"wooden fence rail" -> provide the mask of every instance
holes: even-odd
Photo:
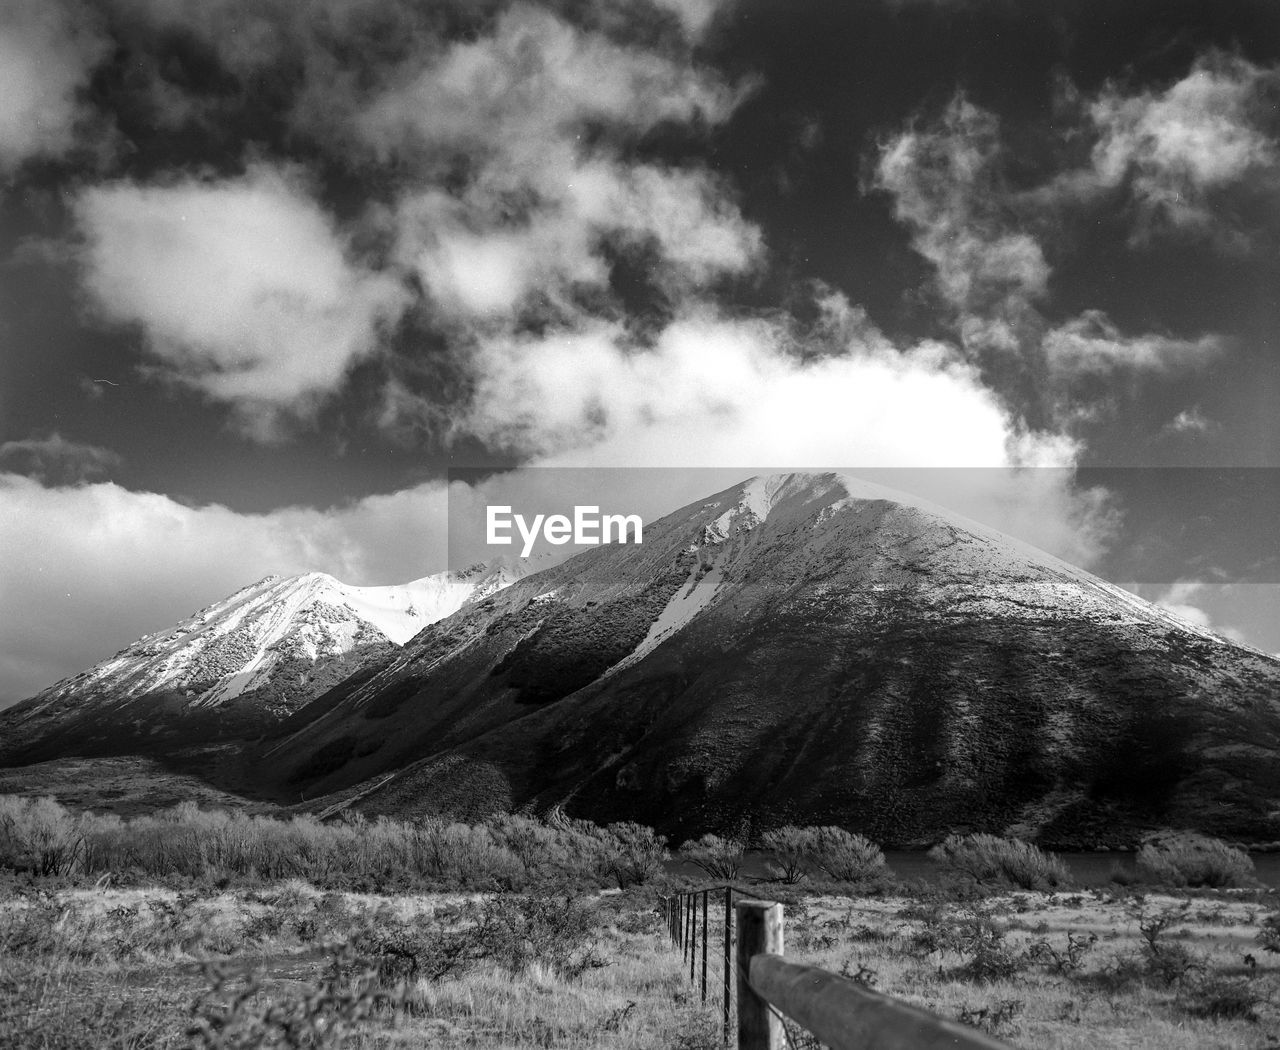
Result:
[[[784,1050],[783,1014],[811,1032],[824,1045],[832,1050],[1008,1050],[1008,1044],[968,1027],[930,1013],[818,968],[789,962],[783,957],[783,905],[759,901],[740,901],[736,903],[737,951],[738,1050]]]

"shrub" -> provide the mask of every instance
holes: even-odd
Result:
[[[764,833],[761,837],[761,846],[772,855],[766,868],[783,883],[796,884],[805,878],[811,858],[811,836],[808,829],[792,826],[785,826]]]
[[[1167,938],[1174,926],[1186,920],[1191,901],[1154,910],[1149,910],[1144,902],[1140,900],[1131,905],[1130,911],[1137,923],[1142,943],[1142,960],[1147,976],[1156,978],[1164,986],[1173,986],[1193,972],[1203,969],[1203,961],[1182,944],[1170,942]]]
[[[1060,948],[1056,947],[1046,937],[1034,942],[1027,949],[1028,958],[1043,965],[1052,972],[1064,976],[1072,975],[1080,971],[1085,957],[1097,943],[1098,935],[1092,932],[1087,935],[1067,932],[1065,944]]]
[[[1025,1004],[1022,1000],[1006,999],[977,1007],[961,1007],[956,1018],[962,1023],[979,1029],[993,1035],[999,1035],[1004,1031],[1013,1029],[1017,1018],[1023,1011]]]
[[[1265,951],[1273,953],[1280,953],[1280,912],[1268,916],[1262,921],[1261,928],[1256,938],[1258,942]]]
[[[554,812],[546,821],[507,814],[477,825],[432,818],[417,821],[371,820],[351,809],[330,823],[306,814],[285,818],[198,808],[192,803],[125,820],[115,815],[71,814],[54,800],[0,795],[0,867],[48,878],[80,877],[174,881],[183,886],[198,882],[219,887],[294,880],[293,889],[277,891],[298,898],[300,879],[320,889],[408,889],[425,885],[433,888],[515,891],[615,880],[624,888],[654,878],[666,857],[665,840],[640,824],[617,824],[607,829]]]
[[[1213,1019],[1258,1021],[1256,1007],[1265,1001],[1266,997],[1260,989],[1247,979],[1226,977],[1221,975],[1202,975],[1190,981],[1180,990],[1176,1000],[1177,1005],[1192,1016]]]
[[[811,864],[820,869],[833,879],[848,882],[860,882],[882,873],[885,867],[884,854],[877,845],[861,835],[855,834],[838,827],[827,826],[805,829],[809,839],[808,850]]]
[[[603,964],[595,952],[598,916],[594,903],[581,898],[493,897],[483,904],[474,934],[480,956],[492,959],[512,974],[521,974],[535,960],[563,976],[573,978],[590,968]]]
[[[4,795],[0,800],[0,864],[42,876],[70,875],[77,870],[83,858],[84,838],[82,823],[51,797],[28,799]]]
[[[732,880],[736,878],[743,862],[746,845],[743,839],[725,838],[709,833],[696,840],[684,843],[679,852],[681,857],[698,867],[713,879]]]
[[[230,971],[213,964],[205,969],[211,987],[195,1006],[187,1033],[188,1045],[213,1050],[259,1050],[266,1047],[335,1048],[350,1044],[378,1010],[393,1008],[404,1001],[402,989],[389,995],[380,991],[375,973],[368,971],[352,975],[350,953],[336,955],[323,977],[294,994],[261,995],[262,985],[256,975],[250,975],[245,986],[235,981]]]
[[[1248,886],[1256,883],[1254,864],[1246,853],[1217,839],[1191,832],[1157,834],[1147,839],[1137,854],[1137,869],[1144,880],[1157,884],[1181,887],[1227,888]]]
[[[398,982],[422,979],[435,981],[463,967],[478,955],[472,931],[443,931],[435,924],[418,920],[406,921],[393,917],[381,916],[357,930],[350,942],[352,948],[373,965],[381,987],[394,987]]]
[[[929,856],[944,867],[985,885],[1009,885],[1028,890],[1046,890],[1069,885],[1070,878],[1065,865],[1054,855],[1045,853],[1035,846],[1017,839],[1006,839],[988,834],[956,835],[952,834],[931,850]]]
[[[988,912],[975,908],[953,913],[938,907],[929,910],[921,919],[921,924],[912,937],[912,947],[923,956],[938,954],[938,969],[941,974],[947,955],[956,956],[961,962],[957,975],[973,980],[986,982],[1006,979],[1018,973],[1023,961],[1006,943],[1006,929],[995,921]]]
[[[661,873],[663,861],[668,857],[665,837],[656,834],[652,828],[631,822],[614,823],[598,832],[597,870],[601,874],[615,880],[621,890],[646,883]]]

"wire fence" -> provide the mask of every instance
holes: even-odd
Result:
[[[682,962],[691,984],[703,1003],[720,999],[724,1042],[728,1046],[732,1038],[735,997],[734,965],[735,923],[735,899],[761,900],[760,896],[743,887],[728,882],[688,890],[662,898],[664,917],[672,944],[682,952]]]

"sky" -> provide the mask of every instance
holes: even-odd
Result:
[[[446,567],[449,502],[518,497],[541,467],[665,469],[606,475],[615,499],[666,511],[709,469],[733,478],[775,469],[898,470],[908,486],[924,479],[954,505],[1252,646],[1280,652],[1280,577],[1274,524],[1280,511],[1280,346],[1280,7],[1265,0],[1016,3],[1012,0],[308,0],[6,0],[0,11],[0,707],[18,700],[270,572],[326,571],[352,584],[399,583]]]

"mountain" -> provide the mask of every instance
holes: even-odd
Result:
[[[386,663],[400,647],[424,627],[455,612],[467,602],[488,596],[522,574],[521,568],[497,563],[430,576],[399,586],[355,587],[318,572],[289,577],[269,576],[200,611],[171,628],[145,636],[96,666],[63,680],[0,715],[0,738],[6,759],[28,761],[71,753],[118,753],[190,740],[258,735],[345,679]]]
[[[755,478],[646,525],[643,544],[600,546],[477,601],[424,629],[376,674],[350,679],[290,720],[254,761],[278,799],[336,799],[353,792],[368,813],[448,812],[471,816],[494,809],[561,805],[575,817],[642,820],[672,835],[795,822],[840,824],[895,845],[919,845],[955,829],[1014,833],[1059,846],[1123,845],[1148,826],[1185,826],[1244,840],[1280,840],[1280,662],[1206,631],[1033,547],[909,497],[837,475],[790,474]]]

